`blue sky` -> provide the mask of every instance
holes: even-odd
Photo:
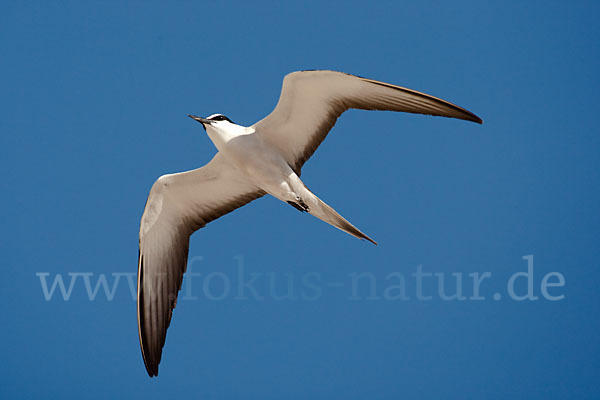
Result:
[[[600,40],[596,2],[520,2],[489,4],[482,2],[331,2],[214,3],[188,2],[70,2],[5,3],[0,14],[0,129],[3,273],[1,282],[3,361],[0,367],[1,398],[174,398],[415,398],[597,398],[600,392],[598,292],[600,221],[598,104]],[[302,172],[308,187],[381,245],[361,242],[273,199],[263,198],[223,218],[191,237],[192,272],[174,314],[157,380],[147,378],[139,350],[135,305],[126,282],[136,271],[139,221],[151,183],[162,174],[195,168],[207,162],[216,151],[200,126],[185,115],[223,113],[239,124],[250,124],[272,111],[285,73],[303,69],[335,69],[408,87],[457,103],[484,118],[483,126],[462,121],[404,114],[358,111],[346,112]],[[507,287],[512,274],[528,271],[527,255],[533,255],[532,289],[537,300],[514,300]],[[417,297],[417,269],[443,275],[445,293],[453,293],[459,275],[466,300],[446,300],[439,294],[439,275],[423,278],[423,300]],[[120,274],[112,301],[100,289],[93,301],[84,287],[87,278],[92,290],[102,275],[111,286]],[[42,283],[52,284],[57,275],[74,284],[67,301],[57,288],[47,301]],[[549,296],[565,296],[551,301],[542,294],[542,280],[554,271],[564,278],[564,285],[547,288]],[[479,287],[482,300],[473,300],[473,274],[490,274]],[[405,279],[406,300],[392,296],[401,276]],[[527,293],[527,277],[514,279],[515,294]],[[560,283],[556,273],[546,283]]]

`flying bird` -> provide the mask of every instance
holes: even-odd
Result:
[[[206,118],[188,115],[203,126],[218,151],[209,163],[195,170],[161,176],[152,186],[140,223],[137,304],[139,338],[145,367],[150,377],[157,375],[167,331],[186,267],[190,235],[208,223],[256,199],[268,194],[355,237],[377,244],[309,190],[300,178],[302,165],[311,157],[343,112],[351,108],[369,110],[388,110],[448,117],[483,123],[478,116],[451,103],[429,95],[387,83],[334,71],[300,71],[285,75],[279,100],[271,114],[249,127],[238,125],[222,114],[214,114]]]

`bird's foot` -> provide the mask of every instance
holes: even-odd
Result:
[[[309,210],[309,208],[307,204],[299,197],[298,198],[297,196],[296,201],[287,201],[288,205],[289,204],[301,212],[308,212]]]

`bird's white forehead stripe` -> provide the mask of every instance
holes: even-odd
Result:
[[[215,113],[217,114],[213,114],[206,118],[207,119],[211,119],[217,116],[219,116],[223,114]]]

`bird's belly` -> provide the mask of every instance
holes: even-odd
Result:
[[[226,158],[236,166],[248,179],[261,188],[269,193],[278,197],[280,192],[284,192],[289,190],[288,184],[290,177],[294,173],[285,160],[276,149],[269,146],[261,140],[251,135],[246,135],[229,140],[221,150]]]

